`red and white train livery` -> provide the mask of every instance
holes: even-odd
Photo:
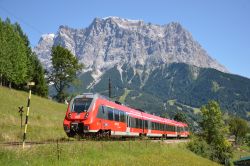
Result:
[[[164,118],[146,113],[142,111],[129,107],[118,102],[114,102],[107,99],[107,98],[97,94],[84,93],[83,95],[79,95],[72,99],[68,106],[65,118],[63,123],[65,132],[70,138],[77,134],[83,136],[90,135],[95,135],[122,136],[126,137],[130,136],[139,137],[137,136],[158,137],[189,137],[188,125],[187,124]]]

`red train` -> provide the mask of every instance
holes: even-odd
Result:
[[[72,99],[68,106],[65,118],[63,123],[66,134],[70,137],[77,135],[84,136],[122,136],[126,137],[131,136],[137,137],[141,136],[154,137],[189,137],[188,125],[187,124],[164,118],[146,113],[140,110],[134,109],[124,105],[118,102],[114,102],[109,100],[105,97],[98,94],[84,93],[83,95],[79,95]]]

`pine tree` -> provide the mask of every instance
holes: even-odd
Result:
[[[27,59],[25,49],[25,45],[23,41],[19,35],[14,29],[9,20],[10,19],[6,19],[6,21],[1,23],[1,38],[2,36],[1,45],[1,58],[0,56],[1,62],[1,70],[2,78],[3,78],[8,82],[9,86],[10,88],[13,82],[15,84],[20,84],[24,82],[27,75]]]
[[[13,87],[19,89],[24,89],[27,82],[33,81],[37,84],[33,89],[35,93],[41,96],[47,96],[48,92],[48,87],[46,83],[45,77],[44,70],[41,64],[36,56],[32,51],[27,35],[23,32],[21,26],[17,23],[13,24],[12,25],[8,17],[4,22],[0,21],[0,49],[1,47],[0,54],[0,85],[9,83],[9,87]]]
[[[178,112],[174,117],[174,120],[181,122],[187,123],[186,117],[185,114],[181,113],[182,112]]]
[[[32,81],[35,82],[36,85],[32,87],[32,91],[33,93],[43,97],[47,97],[48,95],[48,86],[45,79],[45,72],[43,68],[41,63],[37,57],[33,52],[30,57],[31,67],[29,68],[32,68],[32,72],[30,76]]]

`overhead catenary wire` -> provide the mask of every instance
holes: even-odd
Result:
[[[40,29],[29,23],[25,20],[19,16],[17,16],[14,14],[9,10],[2,6],[0,6],[0,10],[4,12],[8,15],[12,16],[16,21],[16,22],[21,23],[25,25],[31,29],[36,33],[40,35],[44,33],[40,30]],[[34,46],[34,45],[30,43],[32,46],[33,48]]]

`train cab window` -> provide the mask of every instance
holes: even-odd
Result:
[[[115,121],[119,121],[119,110],[114,109],[114,117],[115,119],[114,118]]]
[[[71,110],[71,112],[81,113],[82,112],[87,112],[93,99],[91,98],[75,98],[72,103]]]
[[[119,111],[120,117],[120,122],[125,122],[125,113],[121,111]]]
[[[108,115],[108,120],[113,120],[114,119],[113,114],[113,109],[109,107],[107,107]]]

